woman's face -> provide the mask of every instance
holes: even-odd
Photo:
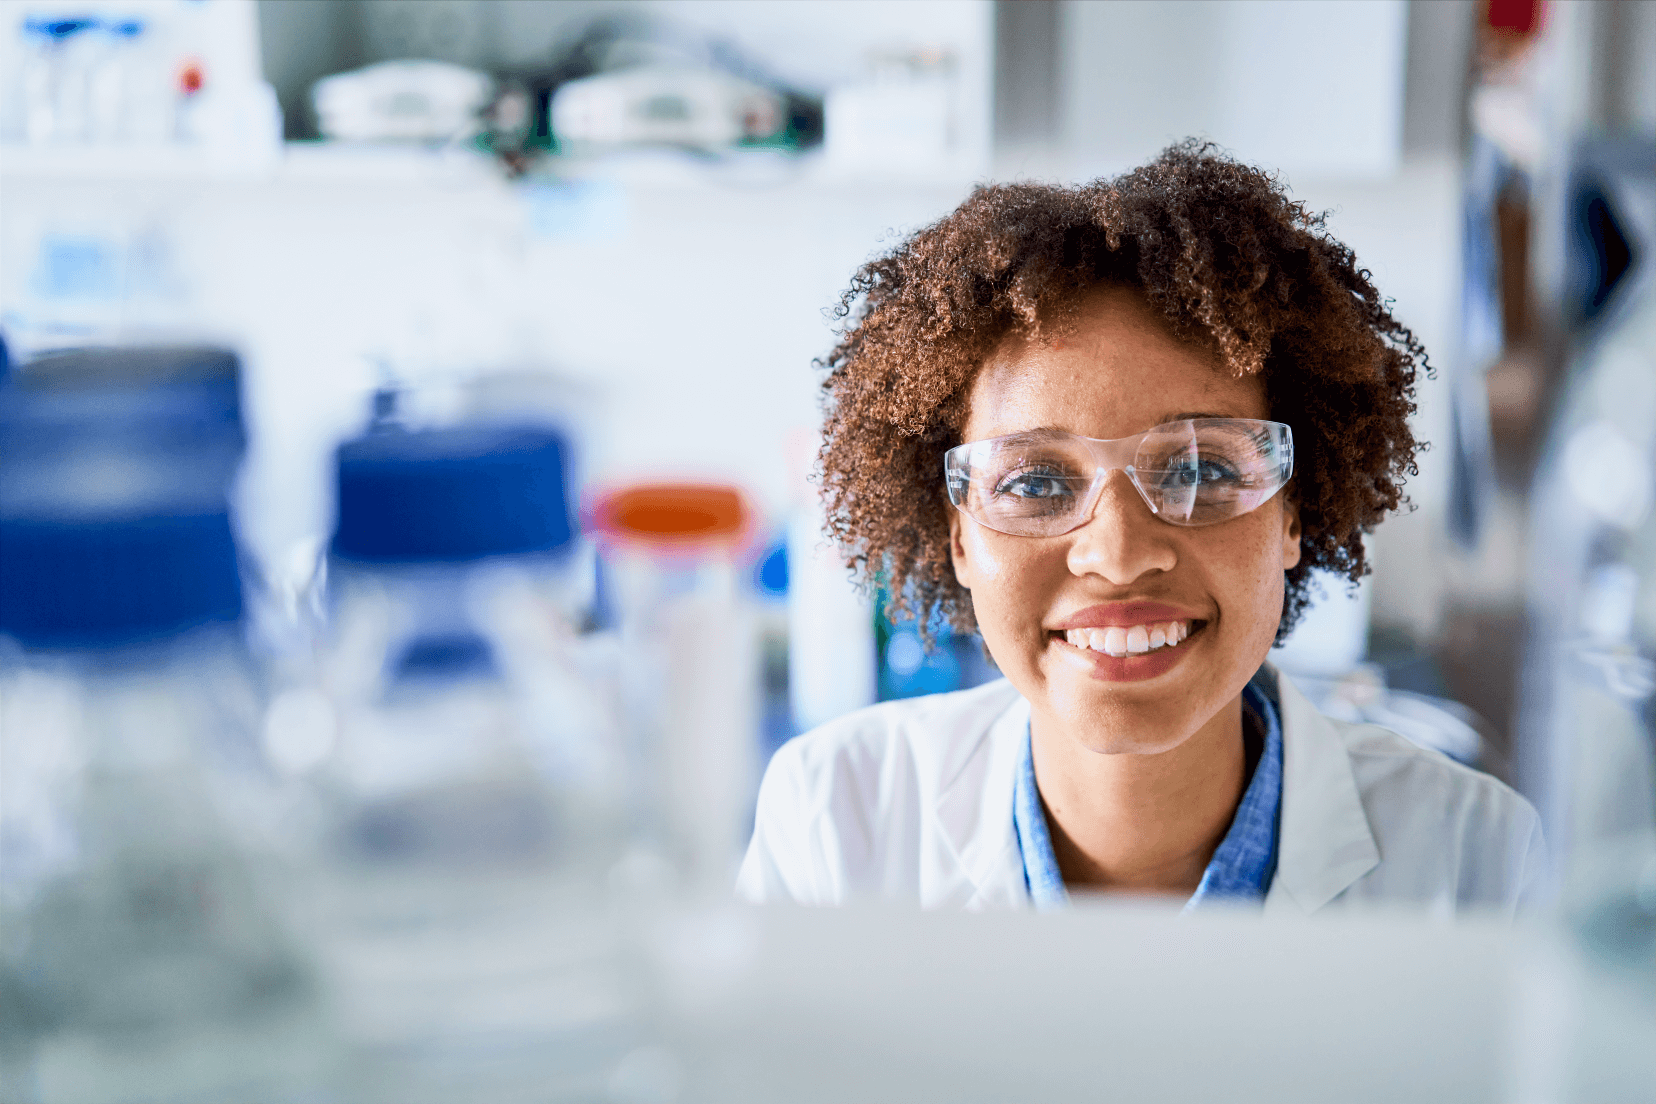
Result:
[[[1099,753],[1158,753],[1180,745],[1238,695],[1270,650],[1282,609],[1285,571],[1299,561],[1298,514],[1281,492],[1252,512],[1208,527],[1182,527],[1157,519],[1122,471],[1113,471],[1089,522],[1055,538],[1014,536],[986,528],[958,511],[951,513],[951,550],[957,578],[969,590],[983,638],[1001,670],[1030,702],[1038,724],[1056,723]],[[1055,428],[1091,438],[1113,439],[1135,435],[1161,423],[1192,417],[1269,418],[1263,385],[1255,376],[1238,379],[1224,372],[1215,356],[1176,340],[1135,293],[1109,288],[1084,300],[1074,330],[1049,343],[1010,338],[986,363],[971,391],[963,442],[1041,428]],[[1177,622],[1189,635],[1178,644],[1119,658],[1085,645],[1110,628],[1149,633]]]

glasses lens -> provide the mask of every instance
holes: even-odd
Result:
[[[1134,466],[1135,479],[1162,519],[1190,526],[1212,524],[1252,511],[1273,495],[1286,481],[1289,465],[1284,454],[1286,427],[1265,421],[1205,419],[1172,423],[1152,429],[1140,442]]]
[[[1029,535],[1055,535],[1073,528],[1093,478],[1095,463],[1081,440],[1043,439],[1022,434],[962,445],[947,455],[947,474],[951,501],[982,523],[1001,532]]]
[[[1126,460],[1119,448],[1134,448],[1130,475],[1161,520],[1192,527],[1217,523],[1254,510],[1283,487],[1293,472],[1292,437],[1288,427],[1274,422],[1238,419],[1194,419],[1157,426],[1136,440],[1098,441],[1047,431],[1011,435],[957,446],[945,455],[945,473],[950,501],[985,526],[1009,534],[1035,536],[1061,535],[1085,523],[1095,481],[1103,470]]]

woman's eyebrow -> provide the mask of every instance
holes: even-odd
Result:
[[[1234,414],[1224,414],[1209,412],[1183,412],[1170,415],[1163,418],[1161,424],[1178,421],[1198,419],[1215,419],[1234,418],[1239,416]]]

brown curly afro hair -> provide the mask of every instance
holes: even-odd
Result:
[[[892,618],[917,617],[924,629],[940,616],[962,633],[975,630],[971,601],[952,571],[942,455],[960,442],[970,388],[982,363],[1011,332],[1037,336],[1058,326],[1082,293],[1101,284],[1136,287],[1177,338],[1210,350],[1230,372],[1262,376],[1271,417],[1295,430],[1295,474],[1288,492],[1300,506],[1301,562],[1287,573],[1280,643],[1309,601],[1312,571],[1322,568],[1356,583],[1368,570],[1362,535],[1403,502],[1402,478],[1415,473],[1416,442],[1409,425],[1418,370],[1430,371],[1421,343],[1395,318],[1350,249],[1327,234],[1323,217],[1292,201],[1273,177],[1190,140],[1126,175],[1073,187],[1030,183],[979,186],[956,210],[860,268],[834,311],[846,323],[825,366],[826,421],[817,463],[829,533],[863,583],[884,590]]]

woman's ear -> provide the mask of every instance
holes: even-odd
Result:
[[[951,561],[957,581],[963,588],[970,590],[972,585],[969,559],[962,540],[962,520],[959,510],[950,509],[949,514],[949,545]]]
[[[1285,496],[1282,505],[1283,527],[1283,567],[1285,571],[1297,566],[1301,559],[1301,542],[1302,530],[1300,521],[1298,501],[1290,496]]]

